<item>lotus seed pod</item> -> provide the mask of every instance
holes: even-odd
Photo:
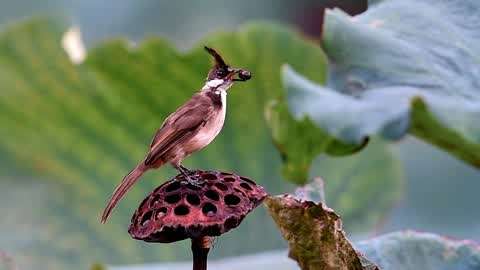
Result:
[[[194,185],[185,180],[184,176],[180,174],[160,186],[145,198],[136,211],[132,218],[129,233],[133,238],[149,242],[169,243],[190,238],[197,238],[207,236],[218,236],[238,226],[246,215],[259,205],[267,195],[264,189],[249,179],[232,173],[213,171],[202,171],[198,170],[191,176],[199,181]]]

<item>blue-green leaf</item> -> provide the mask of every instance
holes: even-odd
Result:
[[[358,243],[355,247],[384,270],[415,270],[419,269],[428,270],[471,270],[480,269],[480,249],[477,243],[466,240],[465,241],[455,240],[429,233],[425,233],[410,231],[392,233],[382,236]]]
[[[307,115],[320,127],[336,138],[348,143],[360,144],[367,137],[376,134],[390,140],[396,140],[410,133],[445,150],[476,167],[480,167],[480,24],[478,17],[480,2],[473,0],[436,0],[384,0],[371,7],[368,11],[353,18],[337,10],[327,12],[324,29],[323,45],[330,61],[328,82],[326,86],[313,83],[288,70],[284,74],[284,80],[288,89],[290,107],[295,116],[300,119]]]

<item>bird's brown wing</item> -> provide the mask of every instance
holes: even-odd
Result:
[[[193,137],[196,133],[198,128],[205,124],[206,118],[211,112],[213,108],[210,98],[203,95],[195,94],[189,101],[179,108],[166,119],[162,126],[157,132],[154,137],[151,144],[150,150],[145,160],[145,165],[152,165],[168,151],[174,146],[178,144],[186,141]]]

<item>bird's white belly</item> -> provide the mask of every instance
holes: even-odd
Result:
[[[194,143],[201,148],[203,148],[212,142],[214,139],[220,132],[223,127],[226,115],[226,104],[227,106],[226,97],[226,92],[222,90],[220,94],[221,96],[221,103],[222,101],[221,111],[214,116],[205,124],[193,139]],[[194,150],[200,150],[196,149]]]
[[[206,124],[199,133],[195,136],[194,140],[196,145],[200,146],[202,148],[206,146],[211,143],[221,130],[223,126],[224,120],[225,119],[220,116],[218,116],[216,120],[212,119],[210,123]]]

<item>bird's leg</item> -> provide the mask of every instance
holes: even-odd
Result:
[[[186,179],[190,181],[191,180],[190,177],[192,176],[193,172],[189,170],[185,167],[181,165],[177,165],[179,166],[175,166],[175,167],[185,178]]]
[[[201,188],[200,181],[194,177],[195,172],[191,170],[180,164],[179,164],[174,167],[184,176],[188,183],[194,185]]]
[[[193,175],[195,173],[184,166],[180,164],[178,167],[179,167],[178,170],[185,176]]]

